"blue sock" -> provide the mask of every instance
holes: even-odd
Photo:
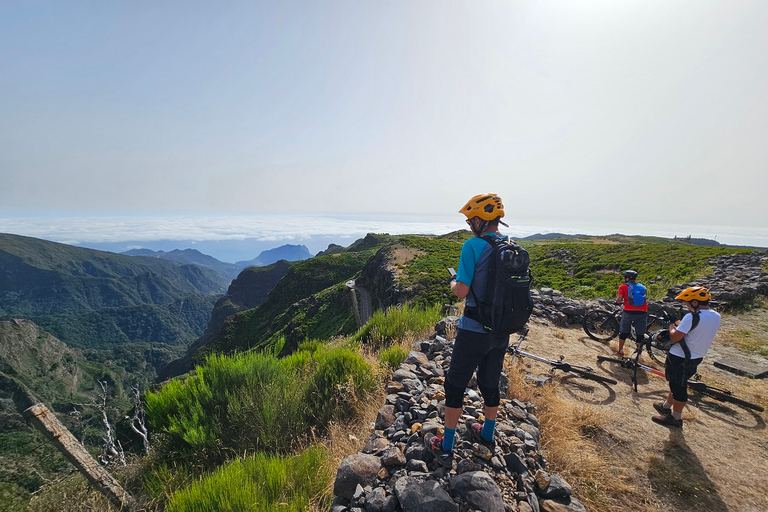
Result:
[[[444,434],[442,444],[442,449],[445,451],[452,451],[453,449],[455,437],[456,429],[450,429],[446,427],[444,430]]]
[[[481,434],[484,439],[489,442],[493,441],[495,428],[496,420],[485,419],[482,429]]]

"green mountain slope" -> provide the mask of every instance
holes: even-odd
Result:
[[[291,320],[301,315],[306,321],[321,307],[327,312],[329,308],[342,309],[327,316],[328,325],[320,326],[320,331],[335,334],[354,327],[354,322],[348,290],[340,290],[323,300],[312,296],[332,287],[337,286],[354,277],[363,267],[374,251],[370,248],[358,252],[354,251],[317,257],[292,264],[289,270],[270,292],[266,302],[254,308],[236,314],[228,318],[221,333],[201,349],[198,359],[208,352],[229,352],[254,348],[271,348],[280,336],[289,336],[292,346],[312,335],[311,322],[302,322],[301,327]],[[343,305],[345,294],[348,304]]]
[[[104,433],[99,410],[88,405],[100,399],[102,390],[97,381],[107,382],[109,419],[117,426],[121,442],[128,449],[131,440],[123,434],[127,429],[122,419],[131,404],[128,387],[134,385],[146,390],[154,379],[157,368],[164,365],[176,355],[165,347],[140,342],[121,346],[111,351],[83,351],[71,348],[32,322],[25,320],[0,321],[0,497],[16,505],[1,510],[24,510],[21,505],[47,481],[55,480],[69,465],[65,458],[39,433],[26,424],[19,411],[30,404],[21,404],[19,388],[31,391],[33,402],[42,401],[49,408],[57,412],[57,416],[76,437],[98,454]]]
[[[16,235],[0,234],[0,318],[18,317],[34,320],[65,342],[75,346],[90,347],[125,341],[154,341],[172,344],[186,343],[201,333],[216,297],[224,291],[227,280],[211,270],[194,265],[182,265],[156,258],[134,257],[87,249]]]
[[[282,354],[290,353],[305,339],[326,339],[335,335],[348,334],[356,329],[349,290],[343,285],[346,280],[355,279],[357,285],[370,291],[375,309],[408,302],[418,305],[446,304],[457,301],[449,290],[446,267],[457,267],[462,243],[471,235],[467,230],[461,230],[441,236],[411,235],[369,235],[345,249],[336,247],[330,252],[293,266],[261,305],[226,318],[222,332],[199,350],[197,362],[208,352],[230,352],[255,348],[271,350],[282,343]],[[694,245],[686,240],[612,235],[607,237],[560,238],[521,242],[530,250],[536,288],[553,287],[573,298],[612,297],[619,283],[621,270],[632,268],[638,270],[653,295],[660,298],[672,284],[689,280],[708,272],[707,261],[714,256],[746,251],[750,249]]]
[[[204,355],[211,352],[229,352],[253,349],[271,349],[282,344],[281,354],[292,353],[301,342],[310,339],[325,339],[354,332],[357,326],[352,307],[351,291],[345,286],[346,280],[355,279],[358,285],[370,290],[375,309],[409,301],[424,304],[444,301],[449,292],[446,267],[455,266],[465,235],[452,233],[441,237],[413,235],[392,236],[370,234],[354,243],[344,250],[337,248],[331,253],[293,264],[288,272],[277,284],[263,304],[229,317],[219,335],[198,350],[196,361],[201,361]]]

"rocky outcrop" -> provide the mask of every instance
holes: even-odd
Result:
[[[737,254],[720,256],[712,259],[710,263],[713,267],[712,273],[700,279],[670,288],[664,300],[668,302],[673,301],[675,296],[683,289],[690,286],[706,286],[713,296],[713,307],[722,310],[737,309],[752,303],[759,296],[768,296],[768,251],[757,251],[744,254]]]
[[[467,512],[471,510],[494,512],[557,510],[574,512],[586,510],[580,501],[571,496],[571,487],[560,476],[547,473],[547,463],[539,446],[539,427],[534,404],[504,397],[499,410],[495,443],[488,445],[475,443],[466,428],[466,419],[481,418],[482,399],[473,380],[466,392],[464,414],[459,426],[453,457],[448,464],[437,460],[424,445],[426,435],[442,433],[445,402],[443,383],[452,353],[453,342],[436,333],[431,339],[415,342],[412,351],[386,386],[387,398],[380,410],[370,437],[362,452],[348,456],[339,466],[334,487],[336,498],[331,508],[332,512],[409,512],[438,511]],[[457,317],[441,320],[437,330],[443,332],[446,324],[457,322]],[[506,390],[506,375],[502,375],[502,390]]]
[[[396,277],[396,271],[390,266],[393,247],[387,246],[382,248],[367,262],[362,270],[360,278],[356,280],[357,285],[361,286],[370,292],[373,301],[374,309],[378,308],[385,309],[393,305],[402,304],[407,298],[399,286]]]

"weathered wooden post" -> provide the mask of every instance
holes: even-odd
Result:
[[[25,419],[52,441],[63,454],[74,464],[77,469],[83,473],[92,485],[103,494],[108,497],[113,504],[122,510],[129,511],[135,509],[135,501],[120,485],[115,478],[98,463],[59,420],[41,403],[37,403],[23,411]]]
[[[362,327],[361,314],[359,308],[356,294],[355,289],[355,280],[351,280],[346,283],[346,286],[350,289],[352,303],[352,307],[358,328]]]

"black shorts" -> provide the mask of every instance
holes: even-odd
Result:
[[[646,326],[648,314],[642,311],[623,311],[620,320],[620,339],[627,339],[630,335],[632,326],[635,325],[636,341],[641,340],[646,332]]]
[[[674,399],[679,402],[687,402],[688,398],[687,381],[696,374],[698,365],[700,364],[703,358],[690,359],[686,363],[686,359],[669,353],[665,362],[665,375],[666,379],[669,383],[669,387]]]
[[[480,333],[462,329],[458,329],[446,382],[453,386],[464,388],[471,379],[473,373],[477,368],[477,380],[479,388],[498,388],[500,376],[506,351],[509,344],[510,334],[492,333]]]

